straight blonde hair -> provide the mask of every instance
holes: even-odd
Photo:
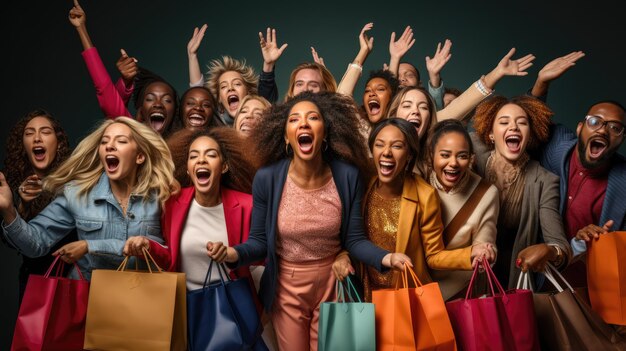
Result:
[[[180,187],[174,176],[174,166],[169,149],[163,138],[149,127],[128,117],[119,117],[114,120],[109,119],[104,121],[90,134],[81,141],[67,160],[43,180],[43,188],[54,193],[59,193],[67,183],[72,182],[78,189],[78,196],[84,196],[90,192],[97,183],[104,171],[104,167],[99,158],[99,145],[106,129],[114,123],[124,124],[130,128],[131,136],[138,146],[138,151],[145,156],[145,161],[138,166],[137,179],[133,194],[141,196],[147,199],[155,193],[162,207],[169,197],[177,192]]]

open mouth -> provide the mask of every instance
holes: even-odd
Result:
[[[375,100],[370,100],[368,103],[368,107],[370,111],[370,114],[375,115],[381,112],[381,106],[379,102]]]
[[[195,127],[200,127],[204,125],[206,120],[204,116],[203,116],[198,113],[193,113],[190,115],[188,115],[188,121],[190,126]]]
[[[422,121],[420,117],[411,117],[406,120],[409,122],[414,126],[417,131],[419,131],[422,124]]]
[[[197,169],[195,175],[196,175],[197,183],[200,185],[205,185],[209,183],[210,179],[211,172],[207,169]]]
[[[505,142],[507,146],[508,149],[512,152],[517,153],[521,151],[521,142],[522,140],[521,136],[517,135],[512,135],[505,138]]]
[[[595,159],[601,157],[603,153],[607,148],[609,143],[605,140],[601,138],[597,138],[589,141],[589,149],[590,157]]]
[[[299,135],[297,139],[299,148],[303,153],[307,154],[313,151],[313,136],[309,134],[305,133]]]
[[[46,149],[43,147],[36,147],[32,149],[32,150],[35,160],[39,161],[43,161],[45,159],[46,153]]]
[[[115,156],[111,155],[107,155],[105,158],[106,166],[108,172],[112,173],[116,171],[118,169],[119,165],[119,159]]]
[[[229,110],[235,110],[238,108],[240,99],[239,99],[238,95],[232,94],[234,95],[230,95],[227,97],[227,101],[229,108]]]
[[[252,132],[252,125],[246,122],[244,122],[240,124],[239,129],[240,132],[248,134]]]
[[[458,182],[461,176],[461,172],[458,170],[443,170],[443,177],[447,182],[455,184]]]
[[[392,174],[395,168],[396,164],[395,162],[389,161],[379,161],[379,165],[380,173],[385,176],[388,176]]]
[[[155,112],[150,115],[150,124],[153,130],[159,132],[163,129],[165,122],[165,115],[159,112]]]

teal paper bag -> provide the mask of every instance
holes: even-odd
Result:
[[[344,350],[367,351],[375,351],[376,345],[375,334],[375,312],[373,303],[362,302],[349,278],[351,277],[346,277],[346,285],[338,280],[336,284],[337,295],[337,301],[333,302],[325,302],[320,305],[318,344],[318,351]],[[356,297],[357,301],[354,301],[352,294]],[[346,301],[346,292],[348,297],[348,301]]]

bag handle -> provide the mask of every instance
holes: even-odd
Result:
[[[556,278],[557,276],[561,280],[568,289],[573,293],[575,292],[573,288],[555,267],[551,264],[547,262],[546,268],[544,272],[545,277],[552,283],[559,292],[565,291],[561,284],[559,284]]]
[[[475,278],[480,266],[484,268],[490,288],[492,296],[497,296],[496,291],[494,288],[494,282],[496,287],[499,294],[503,296],[505,303],[509,301],[505,291],[498,280],[485,257],[481,262],[477,264],[472,275],[470,282],[467,289],[465,300],[471,299],[471,293],[473,289]]]
[[[523,272],[520,272],[516,286],[517,289],[524,289],[529,290],[534,292],[531,282],[530,274],[527,272],[521,271]]]
[[[222,285],[225,285],[225,281],[224,277],[226,277],[226,281],[231,281],[231,279],[224,265],[224,263],[216,263],[218,268],[218,274]],[[208,268],[206,276],[205,274],[205,279],[203,284],[203,288],[207,288],[211,280],[212,271],[214,260],[210,259],[209,267]]]
[[[164,271],[156,262],[147,249],[142,247],[142,253],[144,257],[149,273],[154,273],[151,264],[154,265],[156,271],[160,273],[164,272]],[[132,256],[125,256],[124,260],[121,263],[119,267],[118,265],[117,271],[125,271],[128,263],[131,257]],[[137,263],[136,261],[135,263],[135,268],[137,269],[138,268]]]
[[[57,255],[46,272],[44,276],[45,278],[49,278],[51,274],[54,267],[58,268],[56,269],[55,274],[53,277],[60,277],[64,267],[65,267],[65,262],[61,259],[61,255]],[[85,279],[79,267],[76,262],[73,262],[74,267],[79,275],[79,279],[81,280],[85,280]]]
[[[346,276],[345,281],[348,282],[344,284],[341,280],[336,280],[335,288],[336,296],[337,296],[336,301],[345,303],[347,302],[345,298],[346,291],[350,302],[355,302],[352,296],[351,291],[353,292],[356,297],[358,302],[361,303],[361,299],[356,289],[351,281],[349,276]]]

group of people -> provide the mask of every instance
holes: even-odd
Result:
[[[0,175],[0,209],[4,241],[24,256],[20,277],[21,296],[28,274],[43,272],[51,255],[76,264],[88,280],[93,269],[115,269],[126,256],[140,256],[146,248],[161,267],[186,273],[188,290],[201,288],[211,260],[225,262],[231,276],[254,283],[254,271],[262,272],[258,298],[275,331],[278,349],[316,349],[319,304],[335,298],[335,281],[354,274],[362,283],[366,300],[373,290],[395,286],[400,270],[410,265],[423,283],[437,281],[446,301],[465,293],[474,266],[486,258],[503,284],[513,288],[521,271],[542,272],[548,262],[565,271],[573,281],[584,283],[584,266],[570,264],[587,249],[585,243],[610,230],[626,230],[626,161],[617,151],[625,139],[626,111],[617,101],[595,102],[579,118],[575,132],[554,123],[546,99],[549,85],[585,55],[577,51],[554,60],[540,70],[535,85],[525,94],[511,98],[491,94],[497,82],[505,76],[525,76],[535,57],[530,54],[514,60],[515,48],[506,54],[493,69],[462,91],[444,87],[440,72],[450,58],[451,41],[438,45],[434,56],[425,58],[429,81],[424,89],[416,66],[401,59],[414,43],[412,28],[407,27],[398,39],[391,35],[389,67],[370,73],[359,105],[353,93],[374,41],[367,34],[374,24],[365,25],[359,35],[360,49],[338,84],[313,48],[314,61],[301,64],[292,71],[284,100],[280,102],[273,68],[287,46],[279,45],[274,28],[258,34],[264,62],[260,76],[242,60],[226,57],[211,61],[206,78],[200,71],[197,52],[207,27],[196,28],[188,45],[190,88],[179,96],[171,83],[142,67],[123,50],[117,64],[121,79],[113,84],[87,32],[85,13],[76,0],[68,16],[84,47],[82,54],[95,87],[98,101],[106,119],[71,151],[60,122],[43,109],[30,112],[15,125],[8,138],[4,173]],[[537,290],[544,284],[541,273],[531,279]],[[132,117],[127,107],[131,98],[138,112]]]

